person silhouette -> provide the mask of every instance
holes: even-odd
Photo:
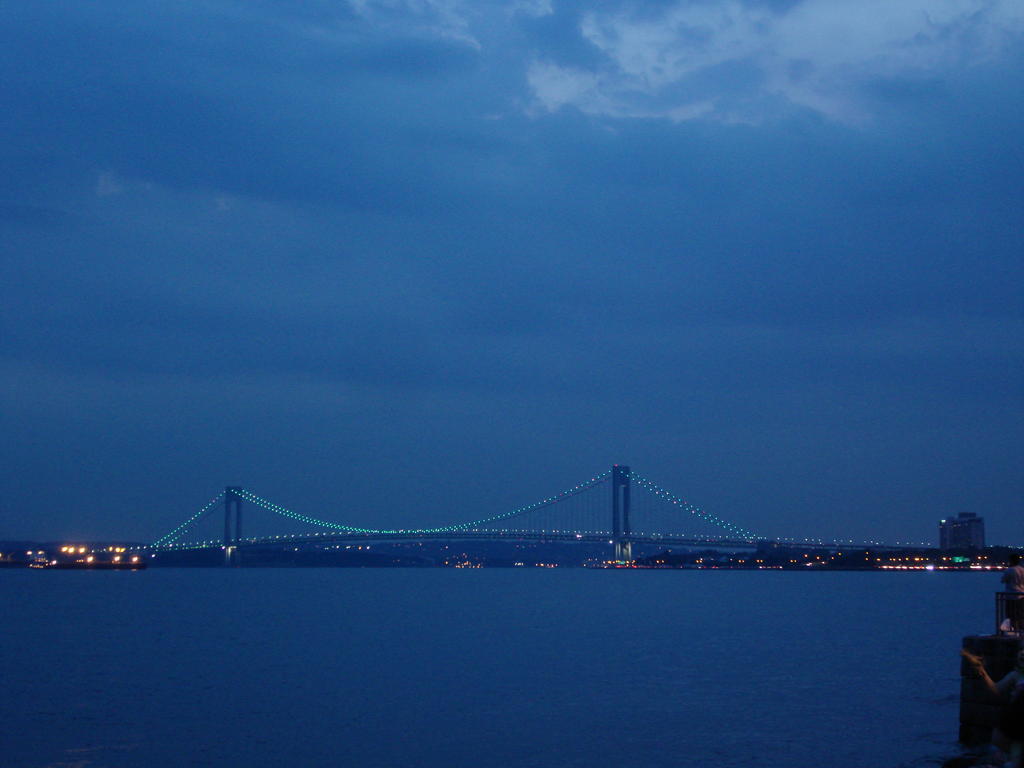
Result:
[[[1006,603],[1006,612],[1011,631],[1020,633],[1024,628],[1024,568],[1021,564],[1021,555],[1017,553],[1011,553],[1008,558],[1009,566],[1001,577],[1001,581],[1005,586],[1007,592],[1016,593],[1016,597],[1008,596]]]
[[[993,729],[992,744],[1005,753],[1009,757],[1003,768],[1023,768],[1022,759],[1024,752],[1024,642],[1018,648],[1015,668],[997,682],[993,681],[985,668],[983,660],[965,649],[961,649],[961,654],[978,674],[992,694],[999,697],[1005,701],[997,726]]]

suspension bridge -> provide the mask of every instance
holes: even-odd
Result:
[[[369,528],[304,514],[276,504],[241,486],[228,486],[195,513],[147,547],[150,552],[218,548],[223,549],[225,564],[237,563],[239,553],[245,549],[281,545],[300,546],[377,541],[444,541],[467,540],[567,541],[610,544],[615,561],[632,561],[634,545],[729,547],[748,550],[770,541],[782,541],[793,546],[880,547],[880,542],[859,543],[812,540],[770,540],[692,504],[624,465],[617,465],[556,494],[512,510],[473,520],[420,528]],[[293,531],[243,536],[243,517],[248,522],[253,513],[242,513],[248,504],[263,517],[287,522]],[[191,537],[206,520],[206,528],[219,512],[223,513],[223,536],[197,540]]]

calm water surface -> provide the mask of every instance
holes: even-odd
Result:
[[[155,569],[141,573],[0,571],[4,627],[0,639],[4,695],[0,700],[1,762],[13,768],[235,766],[398,766],[504,768],[602,765],[849,768],[932,765],[955,751],[960,637],[989,630],[997,574],[723,572],[551,570]]]

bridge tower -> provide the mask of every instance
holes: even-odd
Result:
[[[630,521],[630,470],[628,466],[614,465],[611,472],[612,502],[612,538],[614,545],[614,558],[618,561],[629,561],[633,560]]]
[[[242,498],[240,494],[242,487],[232,486],[226,486],[224,497],[225,506],[224,535],[225,566],[238,565],[239,560],[237,546],[241,538],[242,522]],[[234,529],[232,532],[232,516],[234,516]]]

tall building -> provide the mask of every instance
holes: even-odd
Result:
[[[954,518],[941,520],[939,526],[939,545],[941,549],[962,548],[981,548],[985,547],[984,522],[982,518],[973,513],[961,512]]]

